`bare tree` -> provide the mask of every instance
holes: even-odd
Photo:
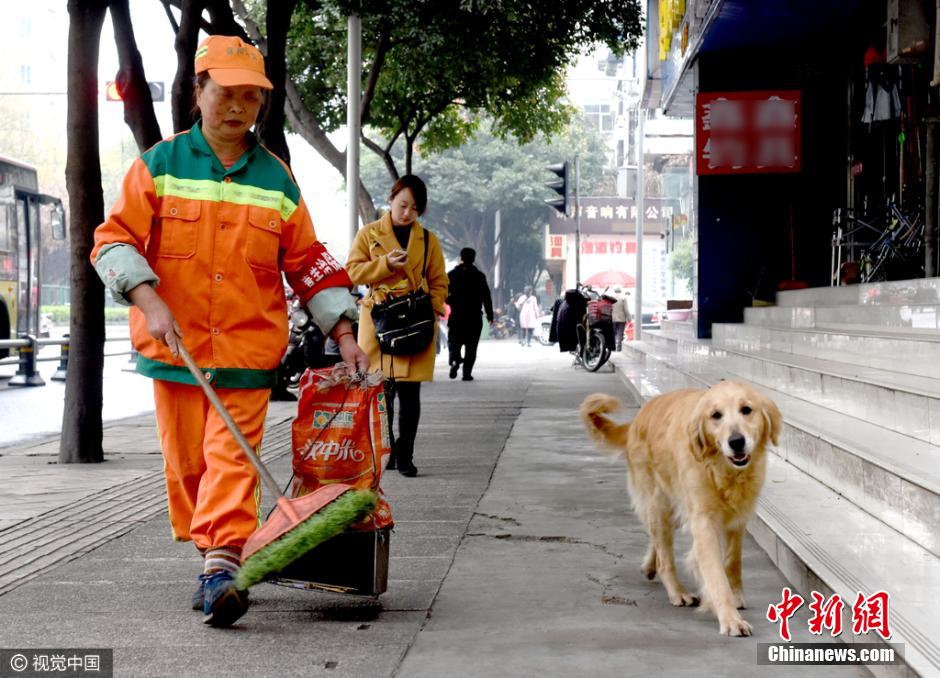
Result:
[[[70,265],[70,342],[72,349],[67,379],[59,455],[59,462],[103,462],[102,435],[102,377],[104,357],[104,288],[89,260],[94,230],[104,219],[98,129],[98,90],[97,73],[100,35],[108,4],[108,0],[69,0],[67,139],[66,185],[69,197],[71,250]]]

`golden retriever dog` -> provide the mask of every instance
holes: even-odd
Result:
[[[723,380],[706,390],[682,389],[653,398],[645,404],[630,424],[617,424],[605,415],[622,405],[615,397],[601,393],[588,396],[581,405],[581,415],[590,435],[603,446],[624,455],[628,468],[628,486],[635,511],[646,527],[651,541],[640,570],[651,580],[658,573],[673,606],[697,606],[700,599],[688,592],[677,578],[673,549],[673,528],[680,523],[691,533],[693,544],[688,561],[701,586],[701,603],[716,613],[722,635],[751,636],[751,626],[737,610],[745,608],[741,574],[742,539],[748,519],[753,513],[766,473],[766,446],[769,441],[776,445],[783,421],[777,406],[748,385]]]

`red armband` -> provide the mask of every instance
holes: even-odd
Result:
[[[300,267],[294,271],[285,271],[288,282],[294,291],[301,299],[305,303],[318,292],[324,289],[332,287],[343,287],[348,289],[352,287],[352,282],[347,272],[333,256],[329,254],[320,242],[315,242],[309,250]]]

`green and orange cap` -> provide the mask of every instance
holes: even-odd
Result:
[[[211,35],[201,42],[195,53],[195,73],[207,72],[217,84],[227,87],[249,85],[273,90],[273,85],[265,75],[264,60],[262,54],[257,48],[235,36]]]

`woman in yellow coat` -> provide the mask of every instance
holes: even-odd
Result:
[[[369,292],[361,303],[358,342],[370,358],[370,370],[382,369],[385,376],[389,424],[392,441],[392,453],[388,467],[397,468],[402,475],[413,478],[418,473],[413,461],[414,446],[420,415],[420,381],[432,381],[436,353],[436,335],[422,352],[408,356],[393,356],[381,353],[375,334],[371,311],[374,304],[422,288],[430,294],[434,311],[440,316],[444,315],[448,284],[442,252],[437,237],[422,227],[416,218],[424,213],[427,203],[426,187],[418,176],[406,175],[396,181],[389,195],[390,211],[379,220],[366,225],[356,235],[346,263],[346,269],[353,283],[369,285]],[[396,438],[392,432],[394,420],[394,402],[396,395],[399,402],[399,434]],[[426,275],[422,278],[426,246],[427,250]]]

